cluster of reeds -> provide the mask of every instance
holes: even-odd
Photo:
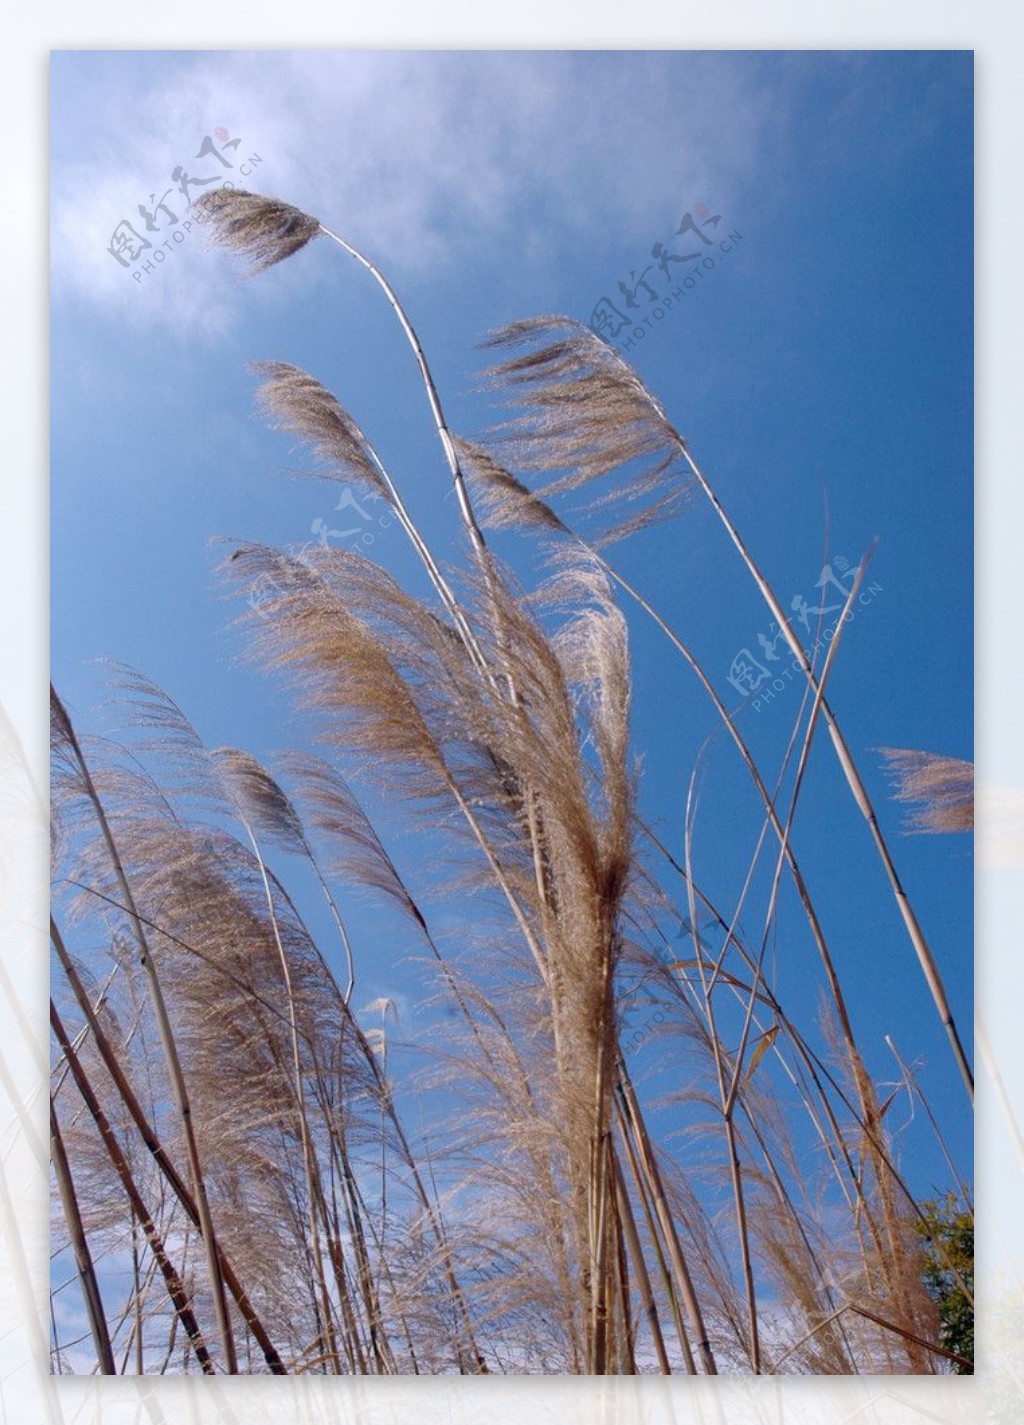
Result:
[[[447,569],[425,539],[393,474],[353,418],[310,374],[280,363],[261,367],[260,404],[271,421],[312,447],[324,475],[380,496],[406,538],[431,591],[420,599],[378,564],[344,548],[234,547],[222,567],[250,604],[244,616],[251,653],[282,680],[313,741],[267,767],[245,750],[206,747],[176,702],[136,671],[116,668],[114,696],[133,732],[121,743],[83,737],[53,694],[55,864],[52,1139],[59,1236],[76,1265],[54,1296],[55,1369],[93,1353],[98,1370],[364,1373],[921,1372],[949,1368],[921,1278],[919,1208],[901,1173],[876,1085],[864,1062],[838,966],[792,840],[813,737],[823,723],[879,854],[915,955],[968,1087],[967,1058],[938,971],[825,690],[840,640],[816,668],[683,438],[632,369],[590,330],[562,317],[520,322],[492,336],[491,383],[514,408],[488,449],[451,432],[423,350],[392,288],[369,260],[312,218],[278,201],[223,189],[201,200],[213,235],[266,269],[321,235],[342,244],[382,286],[413,352],[461,514],[461,560]],[[701,497],[709,501],[802,667],[807,689],[783,765],[766,776],[695,653],[609,560],[609,546]],[[718,906],[694,879],[689,808],[675,854],[647,824],[631,739],[627,607],[653,620],[694,674],[760,805],[747,876],[731,904]],[[386,1002],[364,1009],[356,992],[363,956],[348,913],[354,888],[376,896],[383,946],[402,926],[424,957],[424,1000],[438,1003],[429,1080],[394,1071],[394,1027]],[[792,887],[821,967],[827,1027],[790,1016],[767,969],[783,884]],[[543,541],[547,574],[527,590],[488,545],[491,527]],[[430,849],[411,870],[379,825],[379,807],[397,808],[410,845]],[[658,1005],[658,1028],[638,1050],[625,1031],[630,1006]],[[69,1343],[67,1292],[80,1283],[89,1336]],[[437,905],[459,909],[457,934],[432,928]]]

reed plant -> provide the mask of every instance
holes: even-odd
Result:
[[[839,953],[794,845],[812,748],[823,727],[868,829],[966,1086],[972,1073],[942,979],[827,693],[841,639],[815,667],[687,443],[622,356],[577,322],[545,316],[492,333],[488,386],[513,408],[483,442],[451,431],[424,349],[395,291],[373,262],[315,219],[278,200],[222,189],[198,200],[211,235],[263,272],[320,238],[341,246],[378,284],[407,341],[458,510],[457,557],[443,559],[416,521],[406,484],[339,400],[311,374],[281,362],[258,367],[263,415],[311,449],[321,474],[384,500],[425,580],[426,595],[353,549],[234,543],[221,568],[239,602],[246,652],[277,684],[303,739],[271,764],[240,748],[208,748],[178,703],[139,672],[114,665],[109,695],[125,729],[118,740],[86,736],[53,693],[54,919],[52,1136],[57,1244],[69,1243],[89,1342],[98,1370],[362,1374],[936,1372],[966,1365],[945,1346],[923,1279],[925,1211],[905,1178],[884,1092],[869,1068],[848,991],[860,968]],[[698,500],[708,501],[798,659],[806,687],[780,764],[763,768],[693,649],[612,562],[611,547]],[[651,619],[690,672],[753,790],[755,814],[736,836],[746,867],[721,905],[695,871],[696,770],[668,845],[646,821],[644,779],[631,732],[630,616]],[[422,1006],[436,1008],[416,1072],[389,1004],[361,1005],[362,967],[386,954],[396,926],[418,946]],[[785,1003],[769,962],[792,893],[818,960],[823,1011]],[[963,826],[963,777],[905,753],[889,755],[907,791],[962,796],[942,827]],[[542,545],[521,563],[496,552],[514,537]],[[645,1004],[653,1022],[637,1039],[630,1022]],[[941,1113],[927,1115],[949,1164]],[[56,1361],[70,1358],[54,1312]],[[900,1059],[906,1092],[921,1088]]]

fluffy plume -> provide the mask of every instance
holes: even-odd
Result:
[[[847,1023],[838,972],[816,932],[828,978],[822,1055],[778,1000],[771,937],[786,938],[786,982],[806,977],[775,875],[757,944],[744,928],[759,919],[761,835],[734,903],[728,885],[747,854],[715,856],[716,908],[692,880],[693,799],[684,814],[685,866],[645,827],[674,877],[637,847],[628,633],[612,585],[633,593],[594,549],[683,507],[695,481],[704,488],[769,602],[773,597],[663,409],[617,352],[580,323],[556,316],[515,324],[490,338],[502,361],[489,375],[514,407],[495,454],[451,437],[423,350],[391,288],[370,261],[298,208],[224,189],[198,201],[214,240],[267,268],[324,233],[361,262],[381,286],[412,344],[471,539],[468,561],[446,576],[359,426],[312,376],[284,362],[261,365],[260,405],[275,426],[309,443],[327,473],[385,495],[439,599],[432,609],[366,557],[331,547],[291,553],[246,543],[225,562],[249,595],[250,652],[290,684],[289,714],[305,707],[331,761],[298,751],[265,766],[245,750],[208,750],[178,705],[140,673],[118,672],[131,743],[82,742],[55,698],[53,800],[62,828],[55,850],[54,1005],[68,1021],[52,1090],[57,1124],[78,1156],[79,1219],[107,1257],[104,1295],[149,1215],[180,1260],[198,1322],[229,1370],[243,1320],[270,1369],[365,1374],[566,1371],[591,1374],[741,1369],[930,1370],[939,1328],[923,1301],[910,1218],[885,1119]],[[353,885],[370,886],[389,913],[360,922],[357,948],[381,975],[412,940],[437,990],[417,1000],[414,1048],[435,1068],[438,1094],[414,1093],[406,1052],[388,1056],[390,1035],[359,1020],[388,999],[354,1011],[355,955],[333,891],[344,906]],[[135,1251],[113,1338],[124,1372],[201,1359],[174,1293],[159,1299],[150,1262]],[[924,753],[887,752],[902,798],[917,804],[920,830],[970,826],[970,766]],[[491,525],[552,536],[548,582],[528,593],[480,539],[463,472]],[[141,1192],[126,1215],[118,1159],[96,1116],[79,1133],[86,1088],[70,1070],[72,1038]],[[318,882],[346,955],[347,987],[337,977],[338,946],[313,937],[299,907]],[[413,831],[407,882],[365,808],[386,807],[388,835]],[[873,1327],[821,1332],[845,1298]],[[415,896],[444,893],[436,940]],[[699,674],[700,667],[651,607],[634,594]],[[815,909],[790,857],[803,908],[817,933]],[[735,738],[768,808],[773,805],[750,753]],[[272,865],[280,851],[303,858],[284,878]],[[403,1128],[407,1106],[420,1111],[414,1139]],[[779,1293],[763,1299],[759,1276],[774,1276]]]
[[[194,205],[202,220],[208,223],[211,241],[246,256],[254,272],[262,271],[299,251],[323,230],[315,218],[284,202],[242,190],[220,188],[204,193]]]
[[[974,828],[974,763],[917,750],[881,748],[896,789],[896,800],[915,804],[907,818],[907,829],[912,832],[931,833],[970,831]]]
[[[561,316],[544,316],[512,324],[493,333],[485,344],[490,348],[517,352],[484,374],[505,396],[518,413],[498,429],[513,465],[528,473],[549,477],[534,493],[544,503],[560,494],[595,486],[583,511],[600,521],[601,527],[592,537],[605,545],[649,523],[671,516],[686,504],[692,490],[692,477],[682,458],[683,440],[655,398],[620,354],[579,321]],[[620,471],[618,482],[602,490],[599,482]],[[516,493],[507,484],[503,492],[507,501]]]
[[[569,534],[567,528],[551,508],[504,467],[495,456],[477,444],[456,436],[453,442],[473,493],[476,506],[485,525],[492,528],[531,529],[560,534]]]
[[[260,584],[268,592],[251,624],[257,634],[255,650],[270,668],[289,669],[308,705],[320,713],[324,739],[355,754],[363,752],[404,773],[404,789],[435,793],[444,786],[444,760],[428,721],[444,713],[438,701],[443,691],[437,661],[444,642],[435,621],[397,588],[384,572],[353,554],[338,550],[313,550],[301,559],[253,543],[234,551],[224,567],[250,585]],[[388,625],[391,635],[386,643],[371,623]]]
[[[305,753],[291,752],[281,756],[280,765],[293,782],[313,825],[322,835],[330,848],[333,865],[343,877],[379,891],[395,901],[422,927],[423,919],[373,824],[353,790],[339,770],[326,760]]]
[[[391,491],[370,444],[357,424],[331,393],[305,371],[286,362],[255,363],[253,369],[264,378],[257,392],[258,405],[274,428],[296,434],[311,445],[320,459],[326,463],[333,478],[360,481],[391,499]]]
[[[238,748],[219,748],[210,753],[211,758],[242,815],[261,835],[286,850],[306,853],[308,849],[300,818],[289,798],[267,770],[252,754]]]

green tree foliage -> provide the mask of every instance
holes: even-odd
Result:
[[[974,1272],[973,1211],[960,1203],[955,1193],[950,1192],[943,1198],[921,1204],[926,1219],[917,1223],[925,1243],[924,1281],[927,1291],[938,1308],[941,1321],[941,1342],[945,1348],[974,1363],[974,1307],[973,1302]],[[960,1374],[973,1374],[973,1367],[954,1363],[953,1369]]]

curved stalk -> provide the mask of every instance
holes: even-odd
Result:
[[[120,1179],[133,1210],[143,1228],[155,1259],[160,1266],[177,1318],[181,1320],[205,1374],[214,1374],[214,1367],[182,1282],[167,1253],[164,1243],[140,1194],[126,1158],[85,1072],[52,999],[50,1005],[50,1021],[77,1087],[95,1123],[112,1164]],[[104,1373],[117,1374],[111,1358],[108,1365],[101,1353]],[[57,1122],[51,1105],[52,1125]]]
[[[835,752],[852,795],[867,823],[909,937],[972,1103],[974,1098],[974,1078],[948,1000],[940,972],[903,886],[865,786],[830,704],[822,696],[821,707]],[[746,545],[687,446],[680,440],[679,447],[698,484],[740,555],[816,696],[818,683],[809,659],[771,587],[755,562]]]
[[[92,807],[123,898],[146,976],[173,1092],[184,1135],[216,1318],[228,1374],[238,1374],[237,1354],[229,1316],[217,1245],[183,1071],[156,966],[109,822],[79,742],[65,708],[51,686],[51,698],[62,734],[79,770],[84,791]]]
[[[52,1094],[50,1100],[50,1135],[51,1157],[58,1186],[63,1211],[68,1227],[98,1362],[102,1374],[113,1375],[117,1373],[98,1281],[79,1207],[70,1166],[56,1113]]]

